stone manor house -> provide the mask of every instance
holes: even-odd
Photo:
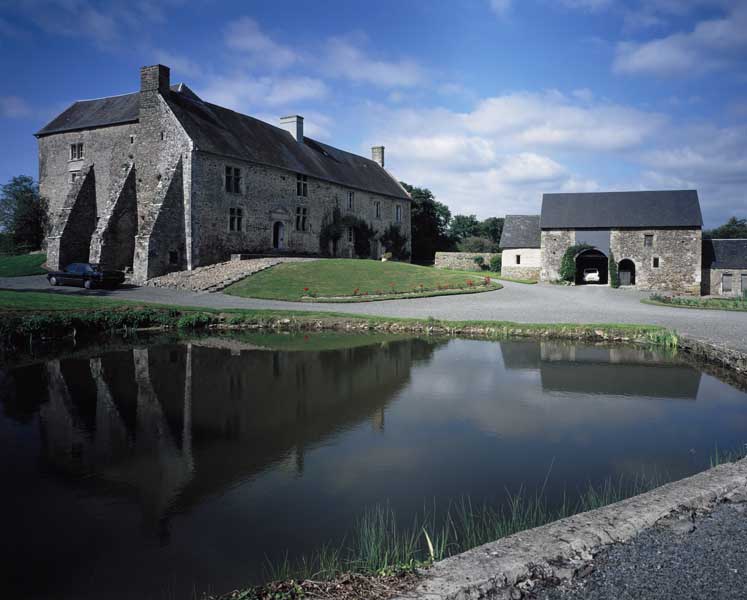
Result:
[[[184,84],[170,85],[170,68],[158,64],[140,69],[140,92],[93,100],[77,101],[38,132],[40,194],[48,200],[52,227],[47,239],[48,265],[56,269],[73,262],[97,262],[106,268],[133,269],[133,280],[140,282],[169,271],[189,269],[228,259],[231,254],[325,254],[354,257],[354,227],[348,227],[322,250],[319,236],[326,223],[365,222],[376,234],[371,243],[371,257],[378,258],[384,250],[378,236],[393,224],[410,241],[410,196],[384,168],[384,146],[373,147],[371,160],[304,137],[302,116],[283,117],[278,127],[202,100]]]
[[[554,281],[560,279],[561,260],[567,248],[580,244],[591,246],[576,253],[576,283],[583,283],[582,275],[585,268],[598,268],[602,284],[608,284],[608,260],[611,255],[617,264],[621,285],[650,290],[663,290],[684,293],[714,295],[743,295],[747,290],[747,240],[702,240],[702,219],[698,195],[694,190],[673,191],[600,192],[588,193],[544,193],[540,215],[507,215],[500,244],[502,252],[502,275],[509,277]]]

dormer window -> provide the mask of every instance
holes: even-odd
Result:
[[[70,145],[70,161],[78,160],[82,160],[84,156],[83,153],[84,143],[76,143]]]
[[[308,183],[307,179],[308,179],[306,175],[297,174],[297,196],[306,197],[308,196]]]

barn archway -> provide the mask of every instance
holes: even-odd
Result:
[[[606,285],[608,282],[608,259],[606,255],[596,248],[591,248],[582,251],[576,255],[576,285],[583,285],[588,284],[597,285]],[[595,269],[597,273],[598,281],[591,277]]]
[[[622,259],[618,266],[620,285],[635,285],[635,265],[631,259]]]

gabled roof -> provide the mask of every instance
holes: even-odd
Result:
[[[544,194],[543,198],[540,225],[542,229],[618,228],[623,227],[637,228],[676,227],[702,227],[702,219],[697,191],[693,190],[673,190],[671,191],[650,191],[571,193]]]
[[[703,268],[720,269],[747,269],[747,239],[703,239],[703,245],[702,262]]]
[[[393,177],[377,163],[367,158],[329,146],[306,136],[303,143],[297,142],[289,132],[260,120],[181,93],[171,93],[168,99],[169,105],[194,143],[197,150],[277,167],[316,178],[363,190],[409,200],[409,195]]]
[[[377,163],[361,156],[332,147],[307,137],[300,144],[287,131],[246,115],[203,101],[184,84],[172,85],[166,101],[194,143],[197,150],[246,161],[272,166],[361,190],[403,199],[411,199],[399,182]],[[139,121],[139,92],[125,95],[76,102],[34,135],[39,137],[62,132],[96,128]]]
[[[512,248],[540,248],[541,244],[540,215],[506,215],[499,246],[503,249]]]
[[[34,134],[38,137],[63,132],[102,127],[139,121],[139,92],[90,100],[82,100],[74,103],[39,131]],[[171,90],[178,92],[189,89],[183,84],[171,85]]]

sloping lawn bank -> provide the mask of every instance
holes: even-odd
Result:
[[[659,326],[620,324],[523,324],[501,321],[448,321],[432,319],[409,319],[369,316],[330,312],[258,310],[216,310],[119,301],[88,296],[82,297],[49,292],[0,291],[0,343],[5,349],[24,348],[34,339],[53,339],[72,335],[109,333],[152,328],[174,328],[195,329],[204,328],[266,331],[331,330],[355,332],[383,332],[450,335],[470,335],[486,337],[518,336],[597,341],[623,341],[677,347],[677,335]]]
[[[738,311],[747,311],[747,297],[733,297],[711,298],[668,296],[653,294],[647,299],[642,299],[641,302],[645,304],[664,306],[679,308],[689,308],[711,310]]]
[[[236,296],[291,301],[332,301],[355,302],[408,297],[418,297],[486,291],[500,289],[500,285],[492,282],[480,273],[442,270],[405,263],[342,259],[328,259],[317,261],[281,264],[253,275],[228,287],[224,292]]]
[[[9,256],[0,256],[0,277],[16,277],[43,274],[47,272],[42,266],[46,260],[46,254],[40,253],[29,254]]]

